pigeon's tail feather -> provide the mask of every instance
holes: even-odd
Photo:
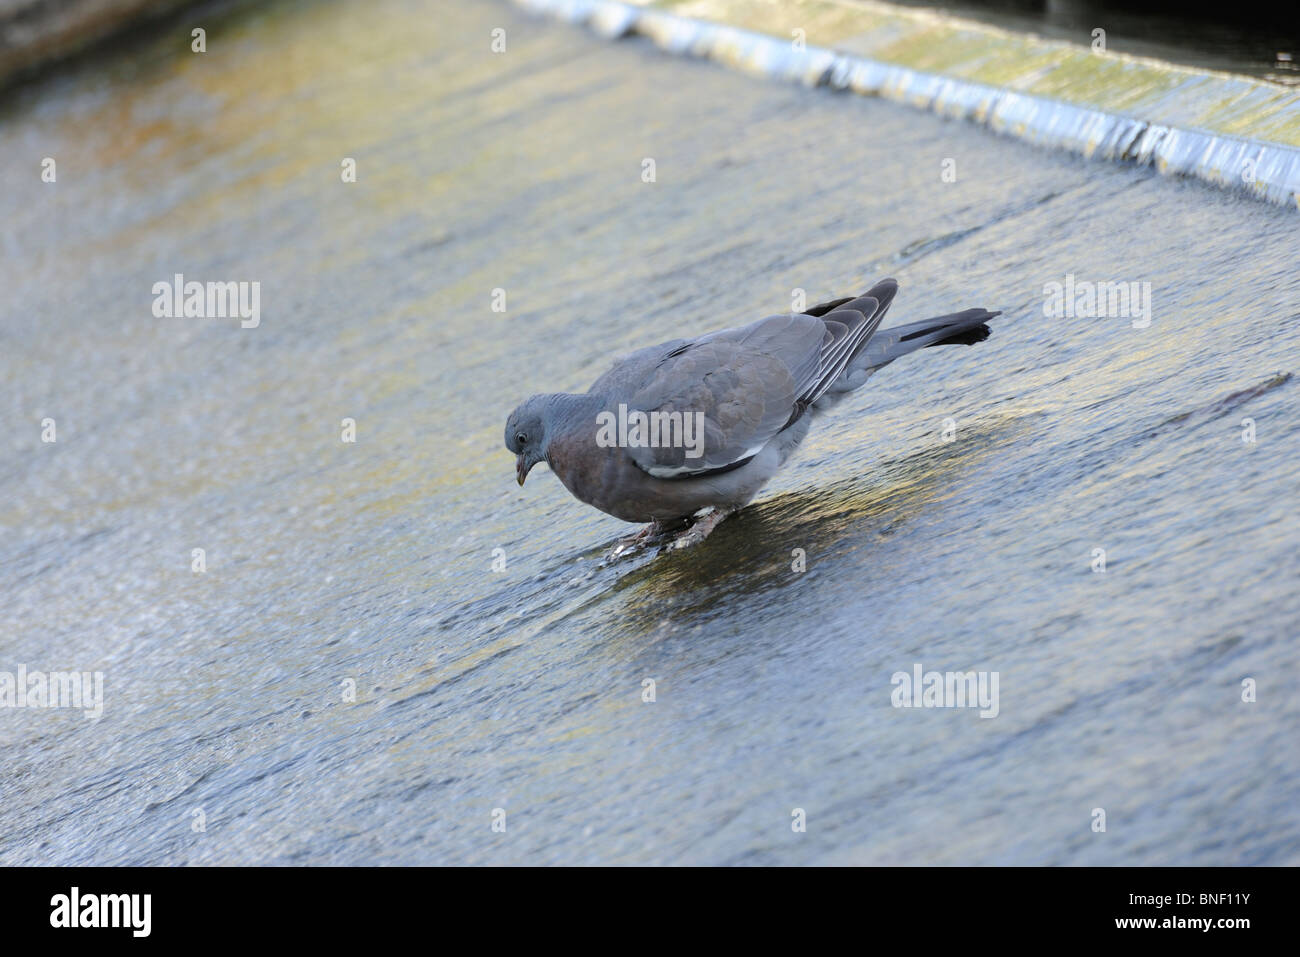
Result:
[[[921,348],[950,344],[972,345],[989,337],[991,331],[986,323],[1002,313],[973,308],[956,313],[930,318],[879,332],[867,345],[862,354],[871,353],[871,367],[878,368],[902,356]],[[854,365],[863,366],[859,360]]]
[[[986,322],[1001,314],[980,308],[973,308],[956,313],[934,317],[882,330],[877,330],[852,359],[839,379],[825,394],[832,400],[858,388],[877,370],[903,356],[927,347],[952,344],[972,345],[989,337],[991,331]]]

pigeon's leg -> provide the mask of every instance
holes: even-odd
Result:
[[[677,523],[653,521],[635,533],[618,540],[606,555],[607,561],[629,554],[647,544],[654,542]]]
[[[697,513],[694,523],[674,539],[669,547],[675,549],[686,548],[700,543],[726,518],[733,512],[717,508],[710,508]]]

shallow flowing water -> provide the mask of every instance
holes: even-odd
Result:
[[[209,18],[207,54],[189,53],[189,25],[9,94],[0,107],[0,221],[3,225],[0,669],[102,671],[103,716],[32,707],[0,709],[0,863],[1300,863],[1300,572],[1298,502],[1300,299],[1295,213],[1194,184],[1038,150],[895,104],[765,82],[521,14],[505,3],[280,4]],[[520,489],[501,432],[510,408],[533,391],[581,391],[622,351],[787,310],[796,287],[813,300],[860,291],[886,274],[903,284],[887,325],[976,305],[1005,311],[986,343],[924,351],[891,366],[828,417],[760,499],[694,550],[601,561],[628,526],[575,502],[543,467]],[[260,322],[154,316],[154,285],[185,279],[260,282]],[[998,672],[999,710],[892,707],[892,675],[924,669]],[[1150,283],[1150,319],[1045,317],[1045,285],[1073,281]],[[56,160],[57,182],[41,182],[43,158]]]

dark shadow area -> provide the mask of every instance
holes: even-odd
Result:
[[[1300,56],[1300,17],[1294,4],[1252,5],[1246,15],[1237,7],[1190,4],[1173,0],[951,0],[890,0],[902,6],[940,10],[994,26],[1088,46],[1092,43],[1094,29],[1103,28],[1108,51],[1153,57],[1190,66],[1234,72],[1289,85],[1300,85],[1296,59]]]
[[[655,633],[666,620],[682,625],[744,621],[797,596],[800,603],[815,606],[818,588],[838,589],[836,566],[871,564],[871,553],[889,548],[889,540],[915,520],[929,516],[937,503],[961,484],[963,474],[1018,437],[1026,426],[1015,418],[1003,418],[972,428],[957,445],[940,444],[876,465],[863,477],[819,487],[800,488],[757,502],[726,520],[701,544],[679,551],[665,551],[641,562],[611,585],[610,592],[622,595],[621,612],[613,628],[624,635]],[[869,593],[869,579],[862,578],[864,594]],[[802,572],[793,567],[801,561],[796,549],[802,551]]]

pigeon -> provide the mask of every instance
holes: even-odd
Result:
[[[931,346],[980,343],[991,334],[987,322],[1001,313],[976,308],[880,330],[880,323],[899,289],[895,279],[883,279],[862,295],[821,303],[800,313],[767,316],[748,325],[644,348],[621,358],[583,394],[537,394],[520,404],[507,418],[504,444],[516,457],[516,480],[521,487],[531,469],[543,460],[575,498],[624,521],[649,524],[611,552],[611,556],[677,532],[669,548],[698,544],[726,517],[744,507],[787,461],[807,435],[814,419],[861,386],[878,370],[906,354]]]

